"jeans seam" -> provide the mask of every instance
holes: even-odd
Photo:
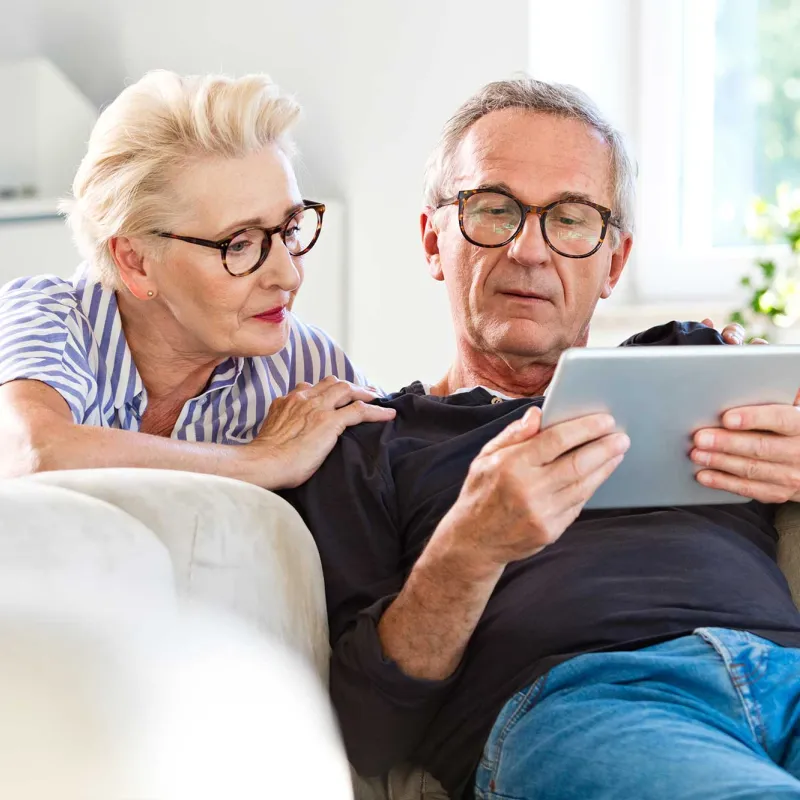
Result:
[[[482,766],[490,773],[489,784],[490,791],[494,791],[494,779],[498,775],[502,758],[502,752],[506,739],[512,728],[533,706],[535,701],[542,693],[546,684],[549,673],[545,673],[531,684],[521,699],[519,705],[502,727],[493,743],[491,760],[485,757],[481,759]]]
[[[767,749],[766,733],[761,716],[756,705],[744,688],[751,686],[750,679],[756,672],[756,668],[746,676],[737,677],[735,668],[744,666],[733,661],[727,649],[719,639],[706,628],[699,636],[705,639],[721,659],[726,667],[726,674],[738,697],[752,735],[762,748]]]
[[[518,707],[506,722],[497,738],[498,747],[501,747],[510,730],[510,728],[518,722],[519,718],[529,711],[533,701],[542,691],[547,680],[547,673],[531,684],[521,701]]]

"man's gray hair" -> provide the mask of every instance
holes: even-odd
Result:
[[[452,185],[455,154],[460,144],[473,124],[491,112],[509,109],[518,109],[582,121],[601,135],[609,147],[612,190],[613,217],[623,231],[632,232],[634,228],[635,206],[635,168],[629,156],[623,135],[605,119],[596,105],[584,92],[570,85],[543,82],[526,76],[487,84],[477,93],[466,101],[446,124],[438,144],[428,161],[425,171],[424,200],[426,205],[433,208],[454,193]],[[611,245],[616,248],[619,240],[616,229],[612,227]]]

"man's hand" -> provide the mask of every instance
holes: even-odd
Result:
[[[541,411],[534,407],[485,446],[473,462],[456,503],[442,519],[399,594],[380,619],[378,631],[384,655],[395,662],[406,675],[429,680],[443,680],[455,672],[468,643],[507,564],[535,554],[558,539],[579,514],[584,504],[616,468],[630,444],[627,436],[615,432],[615,422],[609,415],[591,415],[540,431]]]
[[[697,480],[705,486],[722,489],[766,503],[781,503],[789,501],[800,501],[800,391],[791,405],[765,405],[732,409],[722,416],[722,428],[699,430],[694,437],[694,448],[691,453],[693,462],[705,468],[698,473]]]
[[[721,332],[723,340],[726,344],[740,345],[745,343],[746,335],[745,329],[739,323],[729,323]],[[768,344],[767,340],[755,337],[749,340],[748,344]],[[716,327],[710,318],[706,318],[701,323],[711,328]]]
[[[605,414],[587,416],[540,431],[541,411],[532,407],[521,420],[508,426],[502,433],[484,447],[471,466],[459,498],[440,524],[432,541],[444,537],[451,552],[464,554],[463,563],[469,562],[479,570],[495,570],[515,561],[534,555],[557,540],[580,513],[584,505],[620,463],[630,444],[626,434],[616,433],[614,419]]]

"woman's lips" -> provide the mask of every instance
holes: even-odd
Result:
[[[274,324],[279,324],[283,322],[286,316],[286,306],[280,306],[254,316],[254,319]]]

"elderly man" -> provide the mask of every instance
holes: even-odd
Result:
[[[457,111],[428,167],[422,238],[430,271],[449,291],[459,353],[446,376],[435,386],[412,385],[383,402],[397,411],[395,421],[349,429],[315,478],[287,495],[301,512],[318,542],[326,577],[332,644],[331,690],[352,762],[363,774],[379,774],[401,761],[421,762],[454,796],[537,798],[731,798],[800,797],[800,617],[775,559],[774,504],[800,498],[800,409],[784,405],[742,409],[726,414],[722,428],[697,432],[691,458],[704,467],[697,479],[753,499],[744,505],[582,512],[582,507],[623,458],[629,442],[607,415],[590,416],[540,432],[540,405],[562,351],[585,344],[596,303],[613,292],[631,251],[634,180],[622,140],[583,94],[571,88],[523,79],[490,84]],[[718,343],[722,338],[704,325],[672,323],[633,338],[629,345]]]

